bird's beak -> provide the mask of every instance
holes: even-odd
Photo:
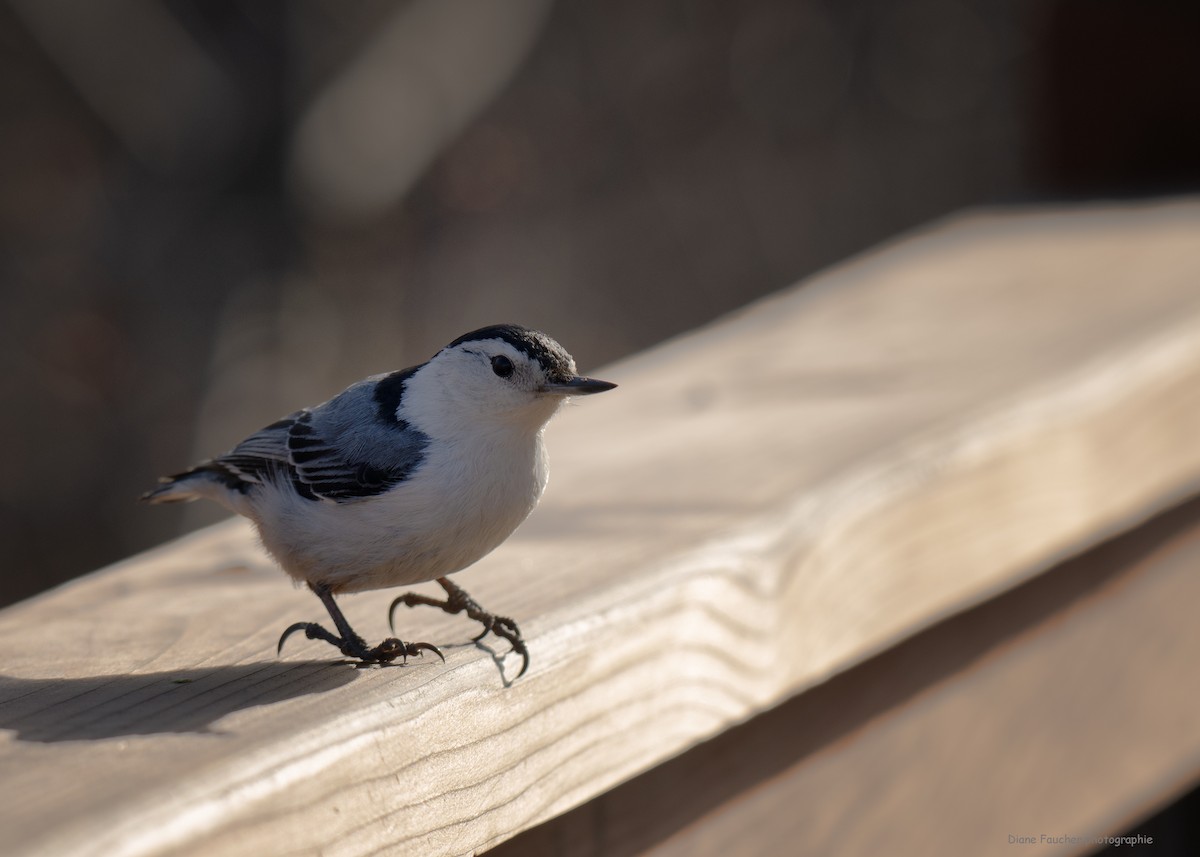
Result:
[[[575,377],[567,381],[547,383],[542,388],[542,392],[566,396],[594,394],[610,390],[616,387],[615,383],[584,377]]]

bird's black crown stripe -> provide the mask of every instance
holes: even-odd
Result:
[[[445,347],[452,348],[458,345],[474,341],[483,341],[491,339],[500,339],[532,359],[538,361],[552,380],[561,381],[568,381],[574,376],[571,359],[564,349],[553,339],[538,331],[513,324],[500,324],[486,327],[464,334]]]

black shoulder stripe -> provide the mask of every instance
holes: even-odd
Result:
[[[421,366],[416,366],[390,373],[376,384],[374,398],[378,406],[378,415],[382,421],[393,424],[404,423],[396,418],[396,413],[400,406],[403,396],[405,382],[414,375]]]

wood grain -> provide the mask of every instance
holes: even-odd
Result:
[[[988,598],[1194,492],[1200,472],[1200,288],[1200,204],[1186,201],[1137,208],[976,214],[961,217],[860,258],[701,330],[603,370],[621,389],[563,413],[549,429],[553,478],[543,505],[513,539],[458,579],[481,601],[520,620],[533,652],[530,674],[508,687],[490,654],[468,644],[469,624],[427,611],[402,615],[402,636],[454,643],[448,661],[361,671],[329,660],[329,649],[303,642],[275,660],[273,644],[285,624],[321,615],[314,597],[288,587],[241,522],[224,523],[0,613],[0,826],[11,854],[466,854],[485,849],[579,804],[951,615]],[[349,619],[367,635],[383,635],[387,592],[346,599]]]
[[[821,685],[492,850],[493,857],[703,857],[736,854],[908,854],[933,855],[1092,854],[1099,848],[1094,838],[1151,832],[1140,820],[1200,782],[1200,683],[1195,680],[1195,654],[1200,648],[1200,623],[1193,619],[1200,592],[1200,500],[1195,499],[1006,593],[961,613]],[[1192,854],[1196,844],[1159,835],[1152,846],[1133,853]],[[1089,842],[1042,843],[1041,836],[1091,838]],[[1009,837],[1032,837],[1032,844],[1010,842]]]

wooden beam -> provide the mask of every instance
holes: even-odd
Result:
[[[496,845],[994,595],[1192,493],[1200,476],[1200,289],[1200,204],[1188,201],[1135,208],[978,214],[962,217],[858,259],[711,326],[604,370],[622,389],[564,414],[549,430],[554,476],[544,505],[511,541],[459,578],[482,602],[520,619],[533,653],[531,673],[508,688],[488,652],[463,644],[439,662],[356,672],[314,642],[273,657],[274,639],[288,622],[321,616],[316,599],[286,586],[240,521],[217,526],[0,613],[0,769],[0,823],[8,853],[237,854],[264,852],[465,854]],[[473,629],[453,618],[417,610],[401,618],[403,635],[463,643]],[[349,617],[362,631],[382,634],[387,592],[348,600]]]
[[[1200,502],[1194,500],[1011,591],[947,620],[886,652],[561,816],[487,852],[495,857],[702,857],[735,854],[908,854],[935,855],[1090,854],[1127,830],[1139,835],[1138,822],[1200,781],[1200,685],[1195,676],[1195,653],[1200,650],[1200,623],[1193,619],[1200,591]],[[1156,845],[1174,854],[1182,843],[1158,841]]]

